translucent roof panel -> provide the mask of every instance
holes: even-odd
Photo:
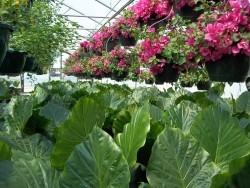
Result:
[[[129,1],[130,0],[56,0],[57,2],[61,2],[62,6],[61,7],[61,14],[67,16],[69,20],[76,21],[81,27],[81,28],[77,30],[80,35],[83,36],[83,39],[92,36],[92,34],[96,31],[111,17]]]

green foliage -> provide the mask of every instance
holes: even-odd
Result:
[[[96,126],[102,127],[104,120],[105,116],[102,106],[90,98],[86,98],[82,97],[77,103],[74,107],[71,115],[69,119],[64,123],[60,129],[59,137],[58,137],[51,156],[51,163],[53,167],[59,169],[63,169],[66,161],[70,155],[76,145],[84,141],[87,135],[92,132],[93,128]]]
[[[87,136],[83,143],[76,146],[66,163],[65,168],[60,179],[60,187],[80,187],[82,188],[89,187],[106,188],[104,187],[124,188],[128,187],[129,179],[130,179],[129,172],[129,167],[124,157],[120,148],[116,145],[114,141],[109,135],[99,128],[94,128],[92,133]],[[77,163],[74,161],[78,161]]]
[[[12,10],[10,11],[15,11],[16,18],[10,18],[13,20],[17,20],[18,24],[15,25],[15,31],[12,36],[10,40],[10,47],[20,51],[24,51],[35,58],[35,63],[41,67],[45,67],[45,69],[52,65],[56,58],[60,56],[60,53],[64,51],[67,48],[73,47],[78,40],[79,40],[79,36],[76,31],[71,29],[71,27],[78,28],[79,26],[74,22],[70,21],[64,16],[60,15],[59,11],[61,6],[57,3],[51,3],[49,4],[43,1],[36,1],[30,9],[24,11],[20,10],[21,11]]]
[[[218,172],[218,168],[211,160],[209,153],[203,149],[199,142],[191,136],[184,133],[180,130],[176,128],[168,128],[163,131],[158,137],[152,149],[152,153],[149,162],[147,172],[147,178],[151,187],[169,187],[196,188],[208,187],[211,185],[212,177]]]
[[[38,84],[34,92],[29,96],[16,96],[3,104],[4,113],[0,120],[0,187],[56,187],[92,187],[176,187],[213,187],[217,188],[230,187],[243,187],[248,184],[250,153],[250,142],[248,137],[250,130],[248,103],[248,92],[243,93],[238,99],[228,98],[223,98],[224,84],[217,84],[207,92],[196,92],[192,93],[182,89],[169,89],[162,92],[154,87],[130,89],[124,86],[85,82],[79,83],[53,81],[53,82]],[[54,169],[62,169],[62,173]]]
[[[130,167],[132,167],[136,162],[137,153],[140,148],[141,147],[145,144],[147,133],[149,132],[150,128],[150,116],[148,106],[144,106],[140,108],[139,108],[136,113],[132,115],[130,123],[124,125],[123,132],[118,134],[115,140],[118,145],[122,150],[125,157]]]

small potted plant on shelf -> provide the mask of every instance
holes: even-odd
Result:
[[[200,32],[199,51],[202,56],[205,60],[206,69],[207,69],[209,77],[212,81],[231,82],[244,82],[247,76],[249,68],[250,44],[250,18],[249,20],[250,12],[250,3],[246,0],[239,1],[233,0],[227,0],[229,2],[216,7],[212,12],[205,12],[199,19],[198,24],[200,27]]]

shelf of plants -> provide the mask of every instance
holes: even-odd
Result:
[[[109,27],[104,26],[89,39],[80,43],[80,48],[65,61],[64,73],[84,78],[109,78],[119,81],[127,79],[159,84],[179,82],[176,86],[160,92],[156,86],[131,88],[125,85],[105,84],[86,81],[77,83],[56,81],[38,84],[29,96],[20,95],[15,83],[2,79],[0,81],[0,187],[9,188],[56,188],[95,187],[102,188],[111,187],[170,188],[174,187],[187,188],[225,188],[229,187],[248,188],[250,183],[250,92],[245,90],[238,98],[222,98],[226,82],[244,82],[248,76],[250,48],[249,42],[250,19],[249,21],[250,7],[248,0],[193,0],[139,0],[132,6],[123,11],[122,15]],[[12,23],[12,27],[0,23],[0,41],[7,41],[14,29],[9,45],[16,51],[8,51],[8,43],[1,44],[0,60],[2,64],[0,68],[5,67],[4,62],[14,62],[7,57],[19,50],[23,57],[22,69],[26,70],[28,66],[27,62],[36,62],[38,66],[46,70],[59,52],[63,51],[64,47],[73,43],[77,37],[76,33],[66,35],[67,30],[60,30],[55,43],[48,39],[51,44],[51,52],[45,51],[40,57],[38,52],[39,44],[26,43],[24,38],[37,31],[37,19],[44,23],[49,23],[51,19],[34,16],[34,31],[32,23],[28,29],[19,25],[27,22]],[[43,1],[32,1],[32,6],[26,7],[20,15],[39,15],[39,10],[56,12],[56,5]],[[182,88],[194,85],[205,91],[190,92]],[[58,18],[62,29],[70,23],[62,18]],[[1,2],[0,11],[8,5]],[[16,28],[23,28],[23,32],[17,32]],[[47,31],[51,24],[44,25]],[[59,42],[63,35],[67,38]],[[5,15],[12,16],[7,10]],[[1,23],[4,17],[0,13]],[[27,54],[34,58],[26,58]],[[2,32],[8,35],[1,36]]]

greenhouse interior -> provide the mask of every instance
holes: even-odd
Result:
[[[163,188],[250,188],[250,183],[250,4],[250,0],[20,0],[0,0],[0,188]]]

